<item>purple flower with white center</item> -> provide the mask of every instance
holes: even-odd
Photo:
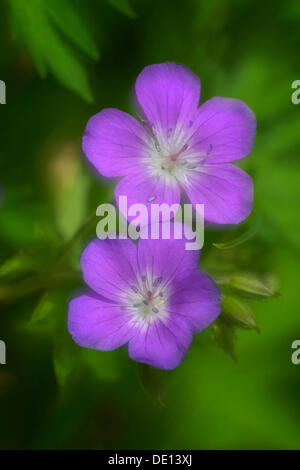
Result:
[[[211,324],[220,313],[220,291],[212,279],[197,267],[199,252],[185,250],[185,240],[161,240],[142,239],[136,244],[131,240],[96,240],[91,242],[83,252],[81,260],[84,280],[93,292],[89,292],[72,300],[69,307],[68,328],[76,343],[83,347],[106,351],[113,350],[128,343],[128,353],[132,359],[161,369],[173,369],[179,365],[192,342],[193,334],[198,333]]]
[[[116,109],[105,109],[89,119],[83,139],[83,149],[88,159],[104,177],[123,177],[115,189],[115,195],[118,202],[119,196],[127,196],[129,205],[136,203],[151,204],[179,204],[181,191],[185,192],[193,205],[204,204],[206,221],[223,224],[236,224],[245,219],[251,212],[253,203],[253,189],[251,177],[239,168],[229,163],[249,155],[252,148],[256,130],[256,120],[254,114],[245,103],[236,99],[214,97],[198,107],[200,95],[200,80],[193,72],[183,65],[172,63],[165,63],[145,67],[138,77],[135,86],[136,97],[142,116],[141,123],[129,115]]]

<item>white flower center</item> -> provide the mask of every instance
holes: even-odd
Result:
[[[152,126],[149,132],[149,126],[147,123],[147,128],[149,135],[148,148],[149,146],[149,156],[143,158],[143,160],[146,165],[151,176],[162,178],[167,184],[172,185],[177,184],[188,185],[193,175],[200,170],[203,163],[208,153],[204,152],[195,151],[189,143],[191,133],[186,129],[176,127],[174,130],[170,128],[166,133]]]
[[[165,319],[167,316],[167,309],[166,311],[168,296],[168,289],[164,286],[162,277],[154,277],[148,273],[137,279],[135,284],[131,285],[130,289],[126,294],[124,300],[125,306],[131,315],[132,322],[141,324],[141,326],[146,326],[154,321]]]

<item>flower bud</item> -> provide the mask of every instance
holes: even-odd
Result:
[[[230,278],[229,285],[232,291],[233,291],[241,296],[248,298],[255,299],[263,299],[271,297],[278,297],[281,295],[268,287],[259,280],[255,278],[244,276],[239,275],[235,275]]]
[[[235,350],[235,342],[236,338],[235,331],[235,326],[231,323],[224,320],[221,315],[212,325],[213,336],[218,345],[228,354],[229,354],[236,363],[238,363]]]
[[[259,332],[260,331],[257,325],[255,316],[250,308],[235,297],[224,297],[222,300],[222,315],[228,320],[234,324],[242,328],[249,329],[255,329]]]

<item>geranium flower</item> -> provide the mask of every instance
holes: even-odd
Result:
[[[220,291],[212,279],[197,267],[199,252],[185,250],[185,240],[162,240],[140,239],[137,245],[131,239],[121,240],[97,240],[91,242],[83,252],[81,262],[84,280],[92,290],[72,300],[69,307],[68,328],[76,343],[83,347],[107,351],[113,350],[128,343],[128,352],[131,359],[164,369],[173,369],[179,365],[191,344],[194,333],[199,333],[215,320],[220,312]]]
[[[239,168],[229,163],[242,158],[249,154],[252,148],[256,130],[256,122],[254,114],[245,103],[236,99],[214,97],[198,107],[200,95],[200,79],[185,66],[173,63],[164,63],[145,67],[138,77],[135,86],[136,95],[142,118],[140,122],[129,115],[116,109],[105,109],[94,116],[88,122],[83,139],[83,149],[88,159],[96,168],[100,174],[106,177],[124,177],[115,188],[115,195],[118,202],[119,195],[128,197],[128,204],[143,203],[147,205],[165,203],[169,204],[180,203],[180,192],[184,190],[193,205],[204,204],[206,220],[216,223],[229,224],[239,223],[251,213],[253,201],[253,190],[251,177]]]

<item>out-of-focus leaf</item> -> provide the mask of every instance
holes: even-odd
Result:
[[[86,216],[89,190],[91,181],[88,174],[83,171],[78,154],[77,146],[72,143],[64,145],[49,161],[47,176],[47,180],[53,204],[55,221],[59,233],[65,240],[69,240],[83,222]]]
[[[81,64],[70,48],[61,38],[56,32],[48,18],[45,6],[45,2],[41,0],[28,0],[24,3],[17,0],[10,0],[12,10],[12,14],[15,18],[13,24],[19,24],[19,28],[23,35],[29,50],[35,62],[37,68],[42,77],[44,77],[48,69],[66,86],[77,93],[88,102],[92,102],[92,94],[85,69]]]
[[[72,339],[66,330],[65,325],[62,331],[57,332],[54,342],[54,367],[57,380],[60,386],[64,387],[67,383],[78,362],[79,353],[80,349]]]
[[[83,367],[88,367],[89,369],[97,378],[106,382],[112,382],[118,379],[120,375],[120,370],[119,351],[109,352],[104,352],[90,349],[82,348],[80,354],[80,359]]]
[[[152,396],[160,406],[165,406],[163,399],[165,384],[167,373],[166,371],[160,370],[152,367],[146,364],[138,363],[137,368],[139,378],[142,385],[146,392]]]
[[[235,362],[238,362],[235,349],[235,339],[236,341],[235,327],[232,323],[227,321],[223,317],[219,317],[212,325],[213,336],[217,343],[226,353],[230,355]]]
[[[0,278],[3,277],[14,274],[19,274],[20,272],[24,272],[29,271],[37,267],[37,259],[30,253],[24,250],[21,250],[15,255],[11,258],[5,261],[0,267]]]
[[[238,299],[234,297],[228,296],[222,297],[222,315],[226,317],[226,321],[227,320],[231,322],[235,325],[247,329],[254,329],[258,332],[260,331],[257,325],[255,316],[249,306],[242,302]]]
[[[42,241],[40,240],[26,248],[20,250],[13,256],[4,262],[0,267],[0,278],[8,278],[12,280],[25,274],[26,273],[38,271],[42,269],[52,261],[54,253],[50,244],[44,240]]]
[[[288,91],[290,89],[291,75],[291,71],[287,62],[283,68],[280,62],[260,57],[256,55],[253,57],[247,57],[244,62],[240,62],[237,68],[230,76],[231,79],[226,82],[227,88],[223,87],[225,96],[231,96],[245,101],[254,111],[258,119],[258,130],[260,130],[261,119],[268,119],[272,118],[290,106]],[[276,80],[273,79],[276,75]]]
[[[258,196],[258,206],[264,218],[264,222],[262,225],[262,233],[269,240],[276,240],[281,243],[285,241],[295,246],[300,250],[300,242],[299,233],[300,229],[299,218],[299,211],[300,189],[299,184],[300,170],[274,161],[268,166],[263,164],[257,173],[256,182],[256,192]]]
[[[132,18],[136,18],[137,15],[136,14],[131,7],[129,3],[129,0],[107,0],[110,4],[122,13]]]
[[[99,55],[97,47],[84,23],[72,4],[72,0],[46,0],[45,5],[52,19],[66,35],[73,42],[84,52],[93,59],[98,59]]]
[[[33,324],[45,319],[49,314],[53,313],[56,307],[57,303],[57,296],[56,294],[52,292],[53,293],[45,292],[41,297],[31,316],[30,321]]]

